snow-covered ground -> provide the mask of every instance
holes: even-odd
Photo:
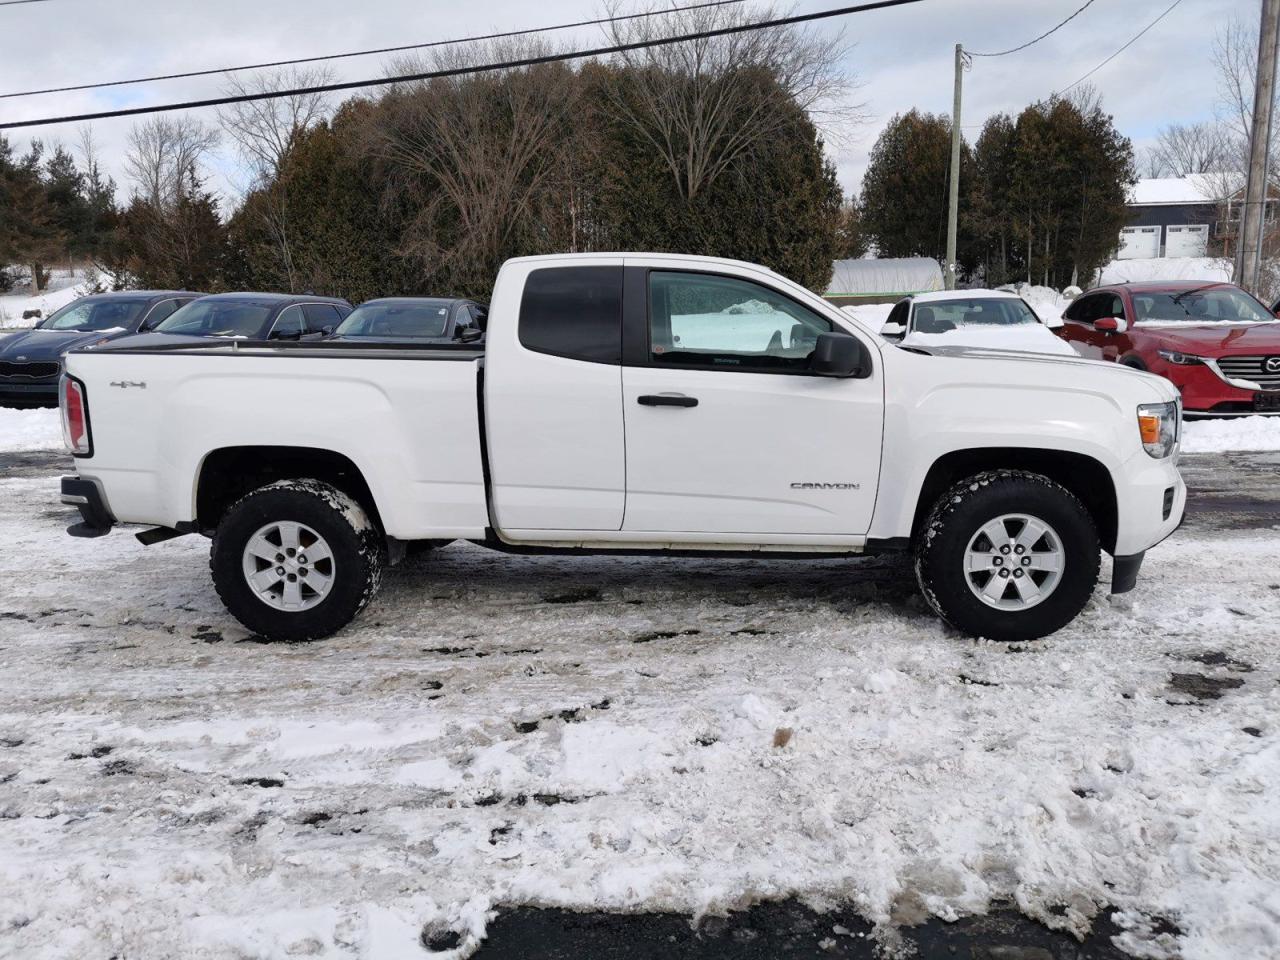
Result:
[[[68,539],[53,477],[0,479],[0,955],[32,959],[114,955],[165,958],[420,956],[423,929],[460,931],[463,955],[475,946],[494,907],[523,903],[612,910],[722,911],[762,899],[798,896],[814,904],[851,903],[893,942],[891,923],[978,913],[1003,900],[1051,926],[1082,931],[1103,904],[1119,906],[1124,946],[1139,956],[1220,960],[1280,956],[1280,685],[1275,625],[1280,618],[1280,536],[1184,530],[1149,554],[1138,591],[1114,602],[1100,589],[1079,621],[1049,640],[1014,647],[969,641],[940,626],[916,595],[909,567],[895,561],[720,561],[510,557],[459,544],[396,568],[358,625],[325,642],[289,646],[258,642],[229,620],[207,580],[207,542],[194,537],[147,549],[122,532],[90,542]]]
[[[17,409],[0,407],[0,453],[61,448],[62,440],[60,417],[58,409]]]
[[[1231,261],[1226,259],[1204,257],[1200,258],[1160,258],[1113,260],[1100,270],[1096,285],[1156,280],[1183,281],[1231,282],[1233,269]]]
[[[23,319],[23,312],[39,309],[45,317],[85,294],[85,279],[82,271],[78,271],[74,277],[68,272],[54,270],[51,274],[48,290],[34,297],[24,288],[0,295],[0,330],[29,328],[37,322],[35,318]]]

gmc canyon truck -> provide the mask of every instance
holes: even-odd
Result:
[[[61,399],[64,430],[80,474],[62,479],[62,500],[81,509],[73,536],[99,536],[118,523],[150,525],[137,536],[145,545],[196,532],[211,537],[212,582],[229,610],[250,630],[277,639],[324,638],[346,625],[374,596],[383,566],[416,549],[463,538],[502,551],[803,557],[911,551],[923,597],[941,617],[965,634],[1010,641],[1042,637],[1071,622],[1093,595],[1104,550],[1113,556],[1112,591],[1132,589],[1145,551],[1175,531],[1187,496],[1176,465],[1181,412],[1174,387],[1156,376],[1096,361],[957,348],[905,349],[883,341],[814,293],[760,266],[720,259],[656,254],[581,254],[514,259],[502,266],[493,292],[486,344],[428,345],[240,341],[108,346],[68,355]]]

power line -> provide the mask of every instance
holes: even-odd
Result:
[[[1045,33],[1017,47],[1003,51],[991,53],[976,53],[967,50],[964,52],[970,56],[983,57],[999,57],[1023,50],[1046,38],[1067,24],[1095,2],[1095,0],[1088,0],[1083,5],[1062,21]]]
[[[87,90],[229,73],[393,53],[481,41],[511,38],[544,32],[549,32],[665,15],[672,13],[737,4],[745,0],[713,0],[686,6],[662,8],[644,12],[586,20],[538,28],[531,28],[445,40],[253,64],[104,82],[91,83],[0,94],[2,99]],[[9,2],[44,2],[44,0],[9,0]]]
[[[16,5],[41,2],[48,2],[48,0],[0,0],[0,6]]]
[[[220,106],[316,93],[334,92],[417,81],[462,76],[581,59],[641,49],[803,23],[856,13],[917,3],[923,0],[877,0],[868,3],[672,36],[557,54],[550,54],[497,63],[462,67],[397,76],[310,86],[292,89],[231,96],[91,113],[40,118],[35,120],[0,123],[0,130],[25,128]]]
[[[1056,93],[1058,95],[1065,93],[1081,83],[1110,62],[1134,43],[1157,24],[1183,1],[1175,0],[1166,10],[1114,53],[1074,82]]]

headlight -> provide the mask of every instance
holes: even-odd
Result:
[[[1144,448],[1151,457],[1161,459],[1170,456],[1176,448],[1178,440],[1180,416],[1178,402],[1172,401],[1166,403],[1144,404],[1137,406],[1137,418],[1141,440]]]
[[[1171,363],[1178,365],[1197,365],[1205,363],[1204,359],[1198,356],[1186,354],[1176,351],[1159,350],[1158,355],[1163,359]]]

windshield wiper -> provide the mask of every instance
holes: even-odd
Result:
[[[1178,303],[1185,297],[1219,285],[1218,281],[1206,284],[1184,291],[1171,297],[1171,302]]]

